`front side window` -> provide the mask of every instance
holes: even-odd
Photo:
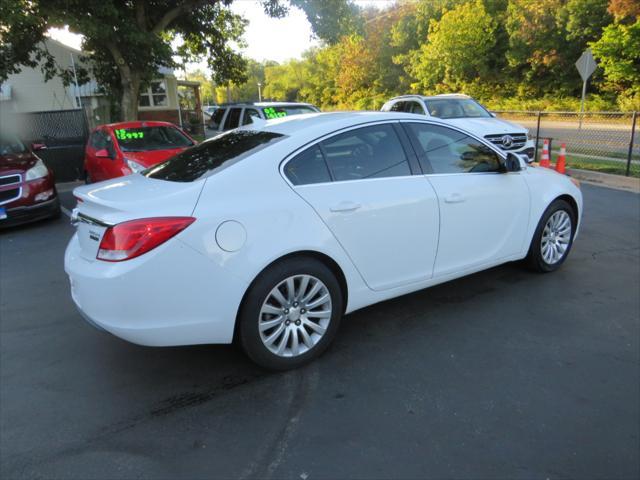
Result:
[[[420,104],[417,102],[414,101],[410,102],[406,102],[408,103],[408,107],[406,111],[409,113],[411,113],[423,115],[425,114],[424,110]]]
[[[226,118],[224,126],[224,131],[236,128],[239,126],[240,116],[242,109],[240,108],[231,108]]]
[[[143,171],[142,174],[150,178],[180,182],[192,182],[204,176],[212,174],[236,162],[281,139],[284,135],[272,132],[244,130],[234,130],[219,135],[179,154],[162,163]]]
[[[461,132],[441,126],[417,123],[405,123],[413,138],[419,154],[419,159],[424,172],[443,173],[465,173],[498,172],[501,167],[499,156],[491,149],[479,141]]]
[[[167,90],[165,80],[153,80],[147,89],[140,92],[139,99],[139,106],[143,107],[166,106],[168,105],[167,98]]]
[[[490,113],[483,107],[474,100],[467,98],[458,99],[454,98],[449,98],[445,99],[440,99],[424,100],[431,116],[444,119],[459,118],[491,118]]]
[[[326,160],[335,181],[342,181],[411,175],[411,171],[405,154],[401,144],[391,124],[383,124],[361,128],[337,135],[322,142]]]
[[[332,181],[324,158],[320,149],[317,145],[299,154],[285,165],[284,172],[288,179],[295,185],[303,185],[328,182]]]
[[[114,129],[114,133],[120,149],[124,152],[145,151],[184,148],[194,145],[192,141],[176,128],[167,126],[146,126],[148,127]]]

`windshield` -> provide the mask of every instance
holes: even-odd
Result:
[[[16,137],[10,134],[4,133],[0,133],[0,155],[8,155],[13,154],[26,153],[27,149],[23,143]]]
[[[314,113],[318,112],[314,108],[304,105],[294,105],[290,106],[273,106],[261,108],[266,119],[272,119],[299,114]]]
[[[182,148],[192,146],[193,142],[176,128],[167,126],[148,126],[137,128],[125,128],[115,129],[114,133],[121,150],[124,152],[133,152]]]
[[[446,99],[434,99],[425,101],[426,105],[431,116],[444,119],[459,118],[491,118],[490,113],[483,107],[475,101],[471,99],[456,99],[448,98]]]
[[[271,132],[242,130],[233,130],[217,136],[179,154],[160,164],[142,172],[147,177],[157,179],[180,182],[191,182],[242,159],[273,142],[277,141],[285,135]]]

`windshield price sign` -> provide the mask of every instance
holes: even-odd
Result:
[[[140,132],[123,129],[116,129],[115,132],[117,139],[120,140],[141,139],[144,138],[144,132]]]

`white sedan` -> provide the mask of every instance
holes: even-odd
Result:
[[[139,174],[77,188],[74,193],[79,202],[73,217],[78,229],[66,249],[65,262],[74,301],[88,322],[130,342],[156,346],[238,342],[256,363],[275,370],[298,367],[323,352],[334,338],[342,316],[363,307],[507,262],[523,259],[541,273],[555,270],[566,260],[580,223],[583,197],[575,181],[552,170],[528,166],[514,154],[506,154],[484,139],[440,121],[409,113],[311,113],[252,125],[221,134]]]

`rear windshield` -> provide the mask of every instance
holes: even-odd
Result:
[[[137,128],[123,128],[115,129],[114,133],[121,150],[124,152],[131,152],[183,148],[191,146],[194,144],[191,140],[176,128],[167,126],[148,126]]]
[[[316,113],[315,109],[309,106],[303,105],[295,105],[291,106],[273,106],[261,108],[266,119],[272,119],[294,115],[300,114],[311,113]]]
[[[143,171],[142,174],[150,178],[180,182],[192,182],[214,171],[228,166],[282,138],[284,135],[271,132],[243,130],[233,130],[217,136],[179,154],[160,164]]]

